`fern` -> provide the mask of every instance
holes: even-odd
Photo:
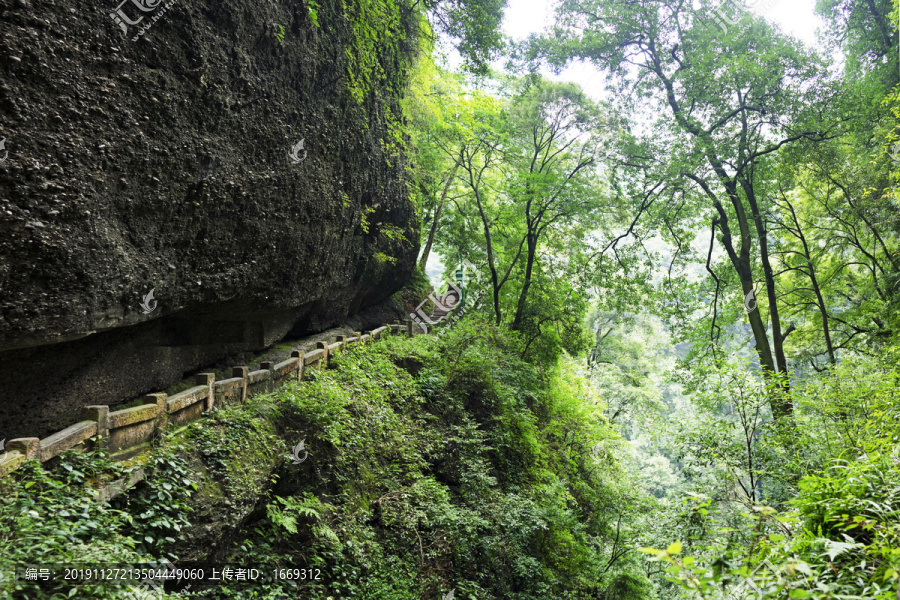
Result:
[[[275,496],[275,501],[267,506],[267,515],[271,522],[292,534],[298,534],[298,518],[305,518],[315,522],[322,518],[325,505],[312,495],[308,495],[303,498],[290,497],[286,498]],[[315,526],[312,532],[316,532]]]
[[[340,540],[336,533],[331,528],[324,524],[317,524],[312,527],[312,532],[315,537],[320,539],[329,541],[334,543],[335,545],[340,546]]]

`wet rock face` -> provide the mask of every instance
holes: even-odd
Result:
[[[321,0],[316,27],[304,3],[271,3],[265,0],[227,0],[211,3],[127,1],[92,6],[12,0],[0,4],[0,140],[0,265],[0,438],[42,434],[70,422],[72,411],[85,404],[108,403],[168,386],[183,374],[234,352],[260,349],[292,330],[297,334],[326,328],[386,298],[410,277],[418,249],[415,212],[406,192],[403,158],[385,154],[385,111],[396,105],[398,89],[374,88],[361,105],[347,91],[345,49],[349,33],[340,2]],[[109,16],[118,10],[138,25],[122,25]],[[386,73],[398,67],[385,61]]]

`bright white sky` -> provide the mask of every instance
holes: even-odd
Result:
[[[816,45],[816,28],[821,26],[821,21],[814,13],[815,0],[764,0],[753,3],[760,6],[753,11],[761,14],[780,26],[783,31],[800,39],[810,45]],[[555,0],[508,0],[503,29],[504,33],[515,40],[520,40],[532,33],[538,33],[552,23]],[[590,95],[599,100],[603,98],[604,80],[592,65],[576,64],[566,68],[560,76],[554,76],[548,72],[542,72],[545,76],[554,80],[571,81],[579,84]],[[502,67],[502,60],[496,64],[497,69]]]
[[[816,28],[821,26],[821,21],[814,13],[815,0],[764,0],[756,3],[762,8],[771,5],[764,11],[757,11],[779,25],[783,31],[800,39],[810,45],[816,45]],[[503,29],[504,33],[516,40],[520,40],[530,34],[539,32],[552,23],[554,0],[508,0]],[[544,75],[556,80],[572,81],[582,86],[589,94],[597,99],[602,99],[604,82],[601,76],[591,65],[576,64],[568,67],[558,78],[545,72]],[[438,252],[433,252],[429,258],[426,272],[433,283],[437,284],[444,266]],[[451,52],[450,64],[456,66],[461,62],[455,52]],[[502,68],[502,59],[494,67]]]
[[[815,44],[815,28],[820,25],[820,20],[814,13],[815,0],[775,0],[775,2],[758,2],[760,10],[767,5],[773,6],[762,14],[780,25],[783,31],[799,38],[809,44]],[[531,33],[536,33],[552,22],[552,9],[554,4],[553,0],[508,0],[508,4],[503,28],[505,33],[515,39],[520,39]],[[754,12],[761,12],[758,8]]]

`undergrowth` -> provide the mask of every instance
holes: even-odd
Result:
[[[444,597],[450,590],[465,599],[642,598],[649,586],[636,553],[625,550],[632,532],[622,516],[623,505],[641,511],[651,500],[632,485],[616,458],[623,442],[602,416],[604,404],[568,366],[540,367],[520,361],[518,339],[486,323],[461,324],[441,336],[390,337],[373,344],[352,346],[332,357],[326,370],[308,369],[304,381],[217,411],[164,440],[144,462],[148,477],[135,489],[105,506],[95,503],[87,480],[125,476],[127,469],[98,455],[68,453],[53,470],[32,462],[2,483],[0,541],[7,550],[0,559],[1,569],[81,560],[111,564],[172,560],[177,565],[188,531],[207,516],[229,525],[217,556],[226,555],[231,563],[255,567],[265,576],[253,583],[221,581],[213,585],[192,585],[185,595],[196,598],[337,599],[412,599]],[[138,591],[121,585],[66,586],[20,581],[3,590],[22,598],[133,598]],[[289,450],[303,440],[302,461]],[[606,450],[602,460],[590,451],[600,443]],[[211,552],[208,547],[189,547],[195,556]]]
[[[615,529],[622,501],[638,507],[647,499],[633,488],[615,458],[597,462],[589,451],[600,441],[613,448],[622,443],[601,417],[602,404],[583,381],[561,367],[541,370],[516,358],[517,341],[487,324],[458,327],[444,336],[393,337],[368,347],[353,346],[334,357],[327,370],[316,372],[308,381],[276,392],[281,425],[288,440],[304,439],[308,457],[300,465],[288,465],[237,550],[247,562],[265,566],[262,570],[297,569],[299,574],[317,575],[255,587],[259,597],[410,599],[443,597],[452,589],[460,598],[589,598],[619,590],[621,599],[648,589],[637,556],[614,551],[616,540],[629,534]],[[247,587],[221,585],[198,594],[210,598],[244,598]]]

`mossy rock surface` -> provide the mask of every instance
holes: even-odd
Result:
[[[252,410],[253,414],[235,416],[239,408],[215,414],[211,418],[191,425],[180,432],[176,443],[180,452],[189,457],[189,464],[198,488],[189,501],[192,511],[189,527],[185,528],[172,550],[180,559],[190,561],[214,561],[223,559],[230,542],[242,525],[263,500],[277,470],[286,461],[284,445],[276,432],[276,422],[268,417],[273,411],[266,411],[268,399],[261,399]]]

